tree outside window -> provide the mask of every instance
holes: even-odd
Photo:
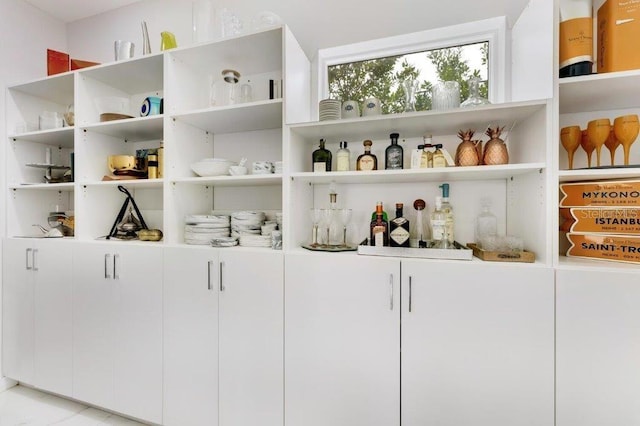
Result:
[[[487,98],[488,88],[488,67],[489,41],[408,54],[328,66],[329,97],[334,99],[363,101],[369,97],[375,97],[381,100],[383,113],[402,113],[405,109],[405,99],[402,82],[408,79],[417,79],[418,89],[416,97],[416,111],[431,109],[431,87],[438,81],[458,81],[461,89],[461,102],[467,98],[469,93],[468,81],[471,76],[478,76],[483,82],[480,87],[480,95]],[[476,63],[470,63],[469,57],[477,57]]]

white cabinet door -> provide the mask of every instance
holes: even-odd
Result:
[[[384,426],[400,425],[400,347],[399,260],[363,257],[352,254],[328,253],[324,255],[287,254],[285,268],[285,424],[312,426],[351,426],[355,425]]]
[[[54,239],[48,240],[41,239],[36,243],[34,255],[35,283],[34,306],[34,386],[59,394],[68,396],[72,395],[72,252],[72,241]]]
[[[3,254],[2,333],[2,372],[6,377],[32,384],[34,377],[34,336],[33,332],[34,322],[34,283],[33,260],[33,240],[4,239]]]
[[[640,295],[640,275],[636,272],[616,272],[609,270],[572,270],[558,269],[556,276],[556,327],[557,355],[556,362],[557,426],[592,426],[599,425],[622,426],[640,424]]]
[[[553,271],[549,269],[508,265],[460,264],[402,260],[402,426],[440,425],[445,426],[473,425],[478,426],[552,426],[554,422],[554,312]]]
[[[117,243],[95,244],[76,244],[74,246],[73,310],[74,347],[73,390],[75,398],[145,420],[161,423],[162,415],[162,248],[158,246],[131,246]]]
[[[273,251],[230,251],[220,250],[219,317],[219,367],[220,426],[242,426],[246,425],[283,426],[283,326],[284,309],[283,302],[283,285],[284,265],[282,252]]]
[[[218,424],[218,302],[219,272],[218,251],[209,249],[179,247],[181,248],[166,248],[164,256],[164,375],[164,404],[163,423],[168,426],[192,426],[209,425],[214,426]]]

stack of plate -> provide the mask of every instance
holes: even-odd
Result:
[[[324,99],[319,102],[319,120],[322,121],[333,120],[337,120],[341,118],[341,103],[339,100],[329,99]]]
[[[237,245],[238,243],[238,238],[234,237],[214,237],[211,241],[211,245],[214,247],[232,247]]]
[[[240,237],[244,235],[255,235],[259,236],[261,233],[261,227],[263,224],[265,219],[265,215],[263,212],[245,211],[231,213],[231,236],[236,237]],[[242,239],[239,244],[242,245]]]
[[[185,218],[185,235],[184,239],[186,244],[203,245],[209,245],[214,238],[229,237],[230,229],[230,220],[229,216],[221,215],[190,215]]]
[[[244,234],[240,236],[240,245],[246,247],[263,247],[272,248],[272,238],[270,235],[266,236],[260,235],[250,235]]]

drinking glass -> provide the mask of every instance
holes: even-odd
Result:
[[[610,152],[611,162],[611,166],[615,166],[615,152],[617,148],[620,144],[620,142],[615,135],[615,132],[612,125],[608,138],[605,142],[605,145]]]
[[[435,84],[432,89],[432,110],[444,110],[460,107],[460,84],[456,81],[446,81],[444,82],[440,82]]]
[[[320,227],[323,228],[323,232],[325,237],[323,243],[322,241],[321,246],[326,247],[330,247],[330,237],[331,225],[333,214],[333,209],[321,209],[321,218]]]
[[[317,247],[319,245],[318,236],[319,225],[321,221],[322,217],[322,209],[316,208],[311,208],[310,211],[311,218],[313,226],[312,229],[312,241],[310,245],[313,247]]]
[[[640,127],[637,113],[618,117],[614,120],[614,126],[613,126],[616,137],[622,145],[624,150],[624,165],[629,165],[629,159],[630,147],[635,141],[638,135]]]
[[[581,146],[586,153],[587,157],[587,165],[590,169],[591,165],[592,154],[595,149],[595,146],[591,141],[588,135],[587,130],[582,130],[581,145]]]
[[[581,130],[579,126],[569,126],[561,129],[560,139],[563,146],[568,154],[568,166],[569,170],[573,170],[573,161],[575,152],[580,145],[582,136]]]
[[[609,135],[611,127],[611,121],[607,118],[602,118],[589,121],[587,128],[587,131],[589,138],[595,147],[597,158],[597,166],[599,167],[601,164],[601,149]]]
[[[341,209],[340,212],[340,221],[343,227],[343,232],[342,245],[343,247],[347,247],[347,226],[349,223],[351,219],[352,215],[352,209]]]

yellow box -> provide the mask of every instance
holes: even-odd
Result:
[[[597,72],[600,73],[636,69],[640,69],[640,0],[608,0],[598,9],[597,16]]]
[[[560,185],[560,207],[640,207],[640,180],[608,180],[588,182],[564,183]]]
[[[640,235],[640,208],[585,208],[567,208],[560,209],[561,216],[564,221],[561,225],[561,230],[574,233],[598,233],[611,234]]]
[[[571,245],[567,251],[566,256],[587,258],[610,261],[633,263],[640,263],[640,236],[613,235],[599,234],[582,234],[568,233],[567,237]]]

